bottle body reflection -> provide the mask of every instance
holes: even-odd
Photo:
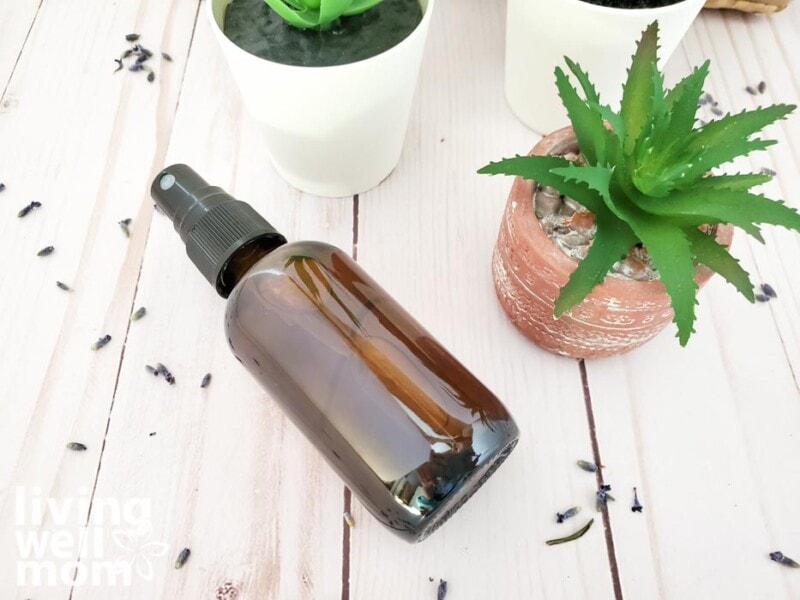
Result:
[[[369,511],[384,524],[409,541],[423,540],[471,495],[512,450],[519,434],[515,423],[501,402],[409,315],[346,254],[332,246],[314,242],[298,242],[277,247],[251,267],[231,294],[226,315],[226,330],[233,352],[317,447]]]

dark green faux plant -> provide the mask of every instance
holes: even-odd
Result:
[[[709,66],[708,60],[674,87],[665,91],[663,77],[657,66],[658,25],[653,22],[642,35],[628,73],[619,113],[601,103],[595,88],[579,65],[565,57],[566,63],[583,90],[583,99],[560,67],[555,70],[557,88],[576,135],[582,159],[578,164],[556,156],[519,156],[491,163],[478,173],[515,175],[552,187],[578,202],[595,215],[596,232],[588,253],[561,290],[554,309],[556,319],[581,302],[635,243],[644,245],[670,297],[681,345],[685,345],[694,329],[696,296],[695,267],[699,263],[720,274],[750,301],[754,300],[753,286],[745,269],[701,226],[730,223],[763,242],[758,225],[763,223],[779,225],[800,231],[800,214],[782,203],[751,192],[750,188],[771,180],[763,174],[709,175],[710,169],[771,145],[776,141],[751,137],[765,126],[788,115],[796,106],[781,104],[726,116],[695,129],[696,112]]]
[[[380,3],[383,0],[265,0],[267,4],[285,20],[289,23],[299,28],[324,28],[340,17],[358,14],[367,10]]]

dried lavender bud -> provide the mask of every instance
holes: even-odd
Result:
[[[136,63],[143,63],[149,59],[150,58],[146,55],[144,54],[140,54],[137,56]]]
[[[152,437],[156,435],[156,432],[150,432],[149,435],[149,437]]]
[[[54,252],[54,248],[52,245],[43,248],[39,251],[37,252],[37,256],[43,257],[48,256]]]
[[[705,101],[705,103],[710,103],[714,104],[715,102],[714,98],[713,97],[710,93],[705,93],[702,97]]]
[[[758,85],[758,91],[763,94],[766,90],[767,87],[765,82],[764,81],[760,81]]]
[[[355,527],[355,520],[351,513],[349,511],[345,511],[343,514],[343,518],[345,522],[350,528]]]
[[[137,62],[129,67],[129,71],[134,72],[136,72],[144,69],[144,65],[141,65],[143,64]]]
[[[150,71],[147,76],[147,81],[152,83],[155,79],[155,73],[152,71]]]
[[[146,309],[145,307],[141,307],[135,311],[131,316],[131,320],[136,321],[137,321],[146,315]]]
[[[760,170],[760,174],[766,175],[772,177],[776,176],[776,171],[770,168],[765,167]]]
[[[154,212],[164,214],[162,210],[157,204],[153,204],[154,210]]]
[[[594,473],[598,471],[598,466],[593,462],[582,460],[578,460],[576,463],[578,467],[585,471]]]
[[[640,513],[643,511],[643,507],[640,502],[638,498],[637,488],[635,486],[633,489],[634,494],[634,498],[633,503],[631,508],[632,512],[636,512]]]
[[[135,48],[137,53],[141,56],[146,56],[144,57],[149,58],[153,56],[153,52],[138,44]]]
[[[581,511],[580,507],[572,507],[568,509],[562,513],[556,513],[556,522],[560,524],[566,520],[576,515]]]
[[[112,340],[111,336],[108,334],[98,339],[91,347],[91,350],[96,351],[102,348],[108,344]]]
[[[170,54],[169,54],[165,52],[161,52],[161,55],[163,59],[169,62],[172,62],[173,60]]]
[[[129,57],[133,54],[134,50],[129,48],[130,49],[125,50],[121,57],[123,60]]]
[[[610,500],[613,501],[616,499],[608,493],[611,489],[611,485],[601,485],[599,489],[596,493],[596,508],[598,512],[602,512],[607,506],[607,502]]]
[[[757,93],[758,93],[756,89],[749,85],[744,89],[750,94],[753,95],[757,95]]]
[[[161,374],[170,385],[174,385],[175,381],[174,377],[167,367],[161,363],[157,363],[156,368],[159,374]]]
[[[722,110],[716,106],[713,106],[711,110],[712,113],[717,116],[721,116],[724,114]]]
[[[783,565],[793,568],[800,568],[800,564],[788,557],[784,555],[781,551],[776,551],[769,554],[770,559]]]
[[[70,287],[63,283],[59,281],[56,281],[56,283],[57,287],[65,291],[69,292],[74,291]]]
[[[777,298],[777,294],[770,284],[766,283],[762,284],[761,285],[761,289],[768,298]]]
[[[129,227],[132,222],[132,218],[127,218],[118,222],[119,225],[126,237],[130,237],[130,231]]]
[[[755,300],[758,302],[764,303],[769,301],[769,297],[763,294],[755,294]]]
[[[140,37],[140,35],[135,33],[132,33],[125,36],[125,40],[129,42],[133,42],[137,41]]]
[[[705,95],[704,95],[700,97],[697,102],[698,106],[702,106],[707,104],[708,101]]]
[[[439,584],[437,590],[437,600],[445,600],[447,595],[448,589],[448,585],[447,581],[440,579]]]
[[[146,371],[156,377],[160,374],[159,373],[157,369],[151,366],[146,364],[145,367]]]
[[[81,443],[77,442],[71,442],[67,444],[66,443],[66,448],[70,450],[77,451],[83,451],[87,450],[87,446]]]
[[[5,190],[6,186],[4,183],[0,182],[0,192],[4,191]]]
[[[202,388],[207,388],[210,383],[212,377],[211,373],[207,373],[202,379],[200,386]]]
[[[117,68],[113,71],[115,73],[123,69],[124,66],[121,59],[114,59],[117,64]]]
[[[551,546],[571,541],[578,539],[584,535],[590,528],[593,523],[594,519],[591,519],[585,526],[573,534],[565,537],[548,540],[546,542],[547,546]]]
[[[24,217],[33,210],[42,206],[40,202],[34,201],[20,210],[17,215],[19,219]]]
[[[187,561],[191,553],[190,548],[183,548],[180,552],[175,562],[175,569],[179,569],[183,567]]]

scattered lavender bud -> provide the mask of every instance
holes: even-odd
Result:
[[[776,176],[776,171],[770,168],[765,167],[760,170],[760,174],[766,175],[772,177]]]
[[[125,36],[125,40],[131,42],[135,42],[140,38],[140,34],[132,33]]]
[[[758,85],[758,91],[762,94],[765,92],[767,87],[765,82],[764,81],[760,81]]]
[[[179,569],[183,567],[187,561],[191,553],[190,548],[183,548],[180,552],[175,562],[175,569]]]
[[[157,369],[151,366],[146,364],[145,367],[146,371],[150,374],[157,377],[159,373]]]
[[[149,433],[149,437],[152,437],[156,435],[156,432],[154,431]]]
[[[349,511],[345,511],[343,514],[343,518],[346,524],[351,528],[355,527],[355,520],[351,513]]]
[[[4,183],[0,182],[0,192],[4,191],[5,190],[6,186]]]
[[[776,551],[769,554],[770,559],[783,565],[793,568],[800,568],[800,564],[788,557],[784,555],[781,551]]]
[[[136,62],[138,63],[135,63],[129,67],[129,71],[134,72],[136,72],[144,69],[144,65],[140,63]]]
[[[56,281],[56,283],[57,287],[65,291],[69,292],[74,291],[69,286],[59,281]]]
[[[147,76],[147,81],[152,83],[155,79],[155,73],[152,71],[150,71]]]
[[[143,63],[149,59],[149,57],[145,54],[139,54],[136,59],[136,63]]]
[[[764,294],[765,295],[769,298],[777,298],[777,294],[770,284],[766,283],[762,284],[761,283],[761,288]]]
[[[713,106],[711,110],[712,113],[717,116],[721,116],[724,114],[722,110],[716,106]]]
[[[70,450],[77,451],[83,451],[87,450],[87,446],[81,443],[77,442],[71,442],[67,444],[66,443],[66,448]]]
[[[755,294],[755,301],[764,303],[769,301],[769,297],[763,294]]]
[[[631,508],[632,512],[636,512],[640,513],[643,511],[643,507],[640,502],[638,498],[637,488],[635,486],[633,489],[634,494],[634,498],[633,503]]]
[[[581,511],[580,507],[572,507],[568,509],[562,513],[556,513],[556,522],[560,524],[566,520],[576,515]]]
[[[448,582],[440,578],[437,590],[437,600],[445,600],[448,592]]]
[[[153,204],[154,210],[154,212],[164,214],[163,211],[157,204]]]
[[[578,460],[576,463],[578,467],[585,471],[594,473],[598,471],[598,466],[593,462],[582,460]]]
[[[48,256],[54,252],[54,248],[52,245],[43,248],[37,252],[37,256],[43,257]]]
[[[175,379],[171,372],[170,372],[166,366],[161,363],[157,363],[156,368],[159,374],[161,374],[170,385],[175,385]]]
[[[202,388],[206,388],[210,384],[212,376],[211,373],[207,373],[202,379],[200,386]]]
[[[598,512],[602,512],[603,509],[605,509],[609,500],[613,501],[616,499],[608,493],[611,489],[611,485],[601,485],[599,489],[596,493],[596,508]]]
[[[172,62],[173,60],[170,54],[169,54],[165,52],[161,52],[161,55],[163,59],[169,62]]]
[[[111,341],[112,337],[108,334],[98,339],[91,347],[91,350],[96,351],[103,348],[105,346]]]
[[[753,95],[757,95],[757,93],[758,93],[756,89],[749,85],[744,89],[750,94]]]
[[[128,48],[130,49],[125,50],[121,57],[123,60],[129,57],[134,53],[133,49],[132,49]]]
[[[132,222],[132,218],[127,218],[118,222],[119,225],[126,237],[130,237],[130,231],[129,227]]]
[[[137,321],[146,315],[146,309],[145,307],[141,307],[135,311],[131,316],[131,320],[136,321]]]
[[[34,201],[28,205],[21,209],[17,215],[19,219],[24,217],[33,210],[42,206],[40,202]]]
[[[124,66],[121,59],[114,59],[117,64],[117,68],[112,72],[115,73],[123,69]]]

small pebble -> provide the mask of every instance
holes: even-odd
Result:
[[[133,321],[137,321],[146,315],[146,309],[145,307],[141,307],[138,309],[132,314],[131,319]]]
[[[108,334],[98,339],[91,347],[91,350],[96,351],[102,348],[108,344],[112,340],[111,336]]]
[[[140,38],[140,34],[132,33],[125,36],[125,40],[130,42],[134,42],[138,40]]]
[[[351,513],[349,511],[345,511],[343,514],[343,518],[346,524],[351,528],[355,527],[355,520]]]
[[[777,294],[773,287],[769,283],[765,283],[760,285],[763,292],[767,297],[772,299],[777,298]]]
[[[59,281],[55,281],[58,288],[68,292],[74,291],[69,286]]]
[[[212,376],[211,373],[207,373],[202,379],[200,386],[202,388],[206,388],[210,384]]]
[[[81,443],[77,442],[71,442],[67,444],[66,443],[66,448],[70,450],[77,451],[83,451],[87,450],[87,446]]]
[[[440,578],[439,583],[437,590],[437,600],[445,600],[447,595],[448,589],[448,582]]]
[[[758,91],[763,94],[766,90],[766,84],[764,81],[760,81],[758,85]]]
[[[39,251],[37,252],[37,256],[42,257],[48,256],[52,254],[54,252],[54,248],[52,245],[43,248]]]
[[[183,567],[187,561],[191,553],[190,548],[183,548],[180,552],[175,562],[175,569],[179,569]]]
[[[17,214],[18,218],[23,218],[33,210],[42,206],[41,202],[34,201],[20,210]]]

